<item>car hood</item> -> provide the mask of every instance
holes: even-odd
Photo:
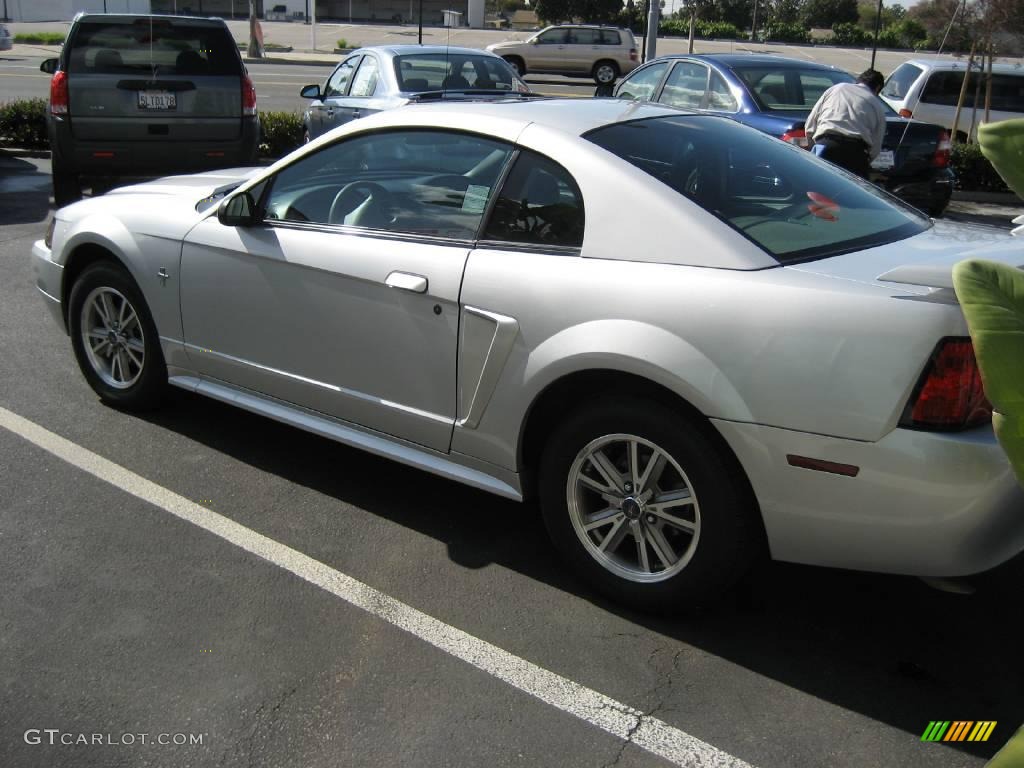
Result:
[[[1007,231],[988,226],[936,220],[931,228],[913,237],[866,250],[785,267],[792,270],[869,284],[891,291],[899,284],[901,292],[920,295],[932,295],[938,288],[947,299],[952,289],[951,268],[959,261],[970,258],[980,258],[1015,266],[1024,265],[1024,239],[1014,237]]]
[[[526,41],[506,41],[504,42],[491,44],[486,46],[486,50],[491,51],[509,50],[518,48],[524,45]]]
[[[180,239],[226,194],[239,185],[265,169],[260,166],[219,170],[196,174],[164,177],[151,181],[117,188],[101,196],[86,199],[61,209],[55,214],[58,220],[72,224],[93,216],[114,217],[133,233]]]

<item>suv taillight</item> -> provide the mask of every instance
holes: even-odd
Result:
[[[810,149],[810,142],[803,128],[796,128],[788,131],[780,136],[781,140],[801,147],[805,149]]]
[[[629,52],[629,59],[632,61],[638,61],[639,57],[636,48],[631,48]]]
[[[50,111],[52,115],[64,115],[68,114],[69,108],[69,91],[66,71],[58,70],[54,74],[51,80],[50,89]]]
[[[932,165],[935,167],[944,168],[949,166],[951,153],[950,133],[944,130],[940,132],[936,151],[932,159]]]
[[[242,81],[242,115],[257,115],[256,96],[254,85],[248,74],[244,74]]]
[[[985,395],[971,340],[967,338],[946,338],[939,342],[900,420],[900,426],[913,428],[951,431],[960,430],[986,423],[991,420],[991,407]]]

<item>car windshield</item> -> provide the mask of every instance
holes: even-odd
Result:
[[[419,53],[395,57],[395,70],[400,89],[406,92],[414,92],[453,89],[479,89],[509,91],[517,90],[514,74],[508,65],[499,57],[482,55],[436,53]]]
[[[67,66],[70,73],[83,74],[149,74],[172,75],[240,75],[241,63],[233,40],[225,27],[211,24],[201,25],[149,18],[118,20],[101,19],[81,21],[70,44],[71,48]]]
[[[803,68],[797,67],[743,66],[733,68],[734,73],[742,80],[763,110],[810,110],[825,90],[835,84],[855,82],[855,78],[843,71],[811,67]]]
[[[640,169],[697,204],[761,247],[782,264],[841,254],[893,242],[918,234],[932,226],[929,219],[868,183],[839,170],[806,151],[725,118],[706,115],[684,115],[652,118],[613,124],[587,133],[586,138]]]

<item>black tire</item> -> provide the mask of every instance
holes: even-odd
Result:
[[[543,452],[539,472],[540,501],[545,523],[553,542],[578,573],[597,590],[625,606],[644,611],[677,612],[709,602],[742,577],[760,553],[764,533],[749,486],[732,460],[707,431],[713,428],[660,403],[633,397],[594,400],[580,407],[554,430]],[[669,457],[658,481],[648,485],[650,497],[628,495],[615,513],[616,503],[576,481],[575,467],[606,485],[590,463],[581,458],[601,440],[613,440],[601,450],[628,479],[628,448],[619,453],[613,436],[639,438],[637,466],[645,467],[655,448]],[[597,544],[607,536],[611,541],[617,518],[627,532],[603,554]],[[597,519],[582,513],[601,510],[610,522],[587,533],[581,527]],[[692,502],[676,499],[671,510],[660,508],[664,501],[683,496],[690,491]],[[694,527],[690,532],[666,520],[665,512]],[[677,556],[673,562],[657,555],[660,547]],[[644,548],[649,565],[645,573],[639,552]]]
[[[122,409],[137,411],[150,409],[158,405],[167,389],[167,372],[155,325],[141,293],[131,276],[119,265],[102,260],[87,268],[77,279],[71,289],[69,304],[69,325],[73,349],[80,368],[88,383],[103,401]],[[105,297],[112,305],[112,322],[107,324],[96,309]],[[110,341],[95,336],[91,345],[83,335],[83,326],[110,334]],[[121,311],[120,299],[126,300],[130,312]],[[131,320],[131,312],[137,320]]]
[[[519,77],[523,77],[526,73],[525,63],[522,58],[515,56],[508,56],[503,58],[510,65]]]
[[[55,167],[52,172],[53,191],[55,208],[59,208],[68,205],[81,199],[82,195],[81,183],[78,175]]]
[[[602,60],[595,63],[592,69],[592,77],[598,86],[614,84],[620,73],[618,65],[613,61],[609,60]]]

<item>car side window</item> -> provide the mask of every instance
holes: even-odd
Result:
[[[529,150],[523,150],[516,161],[501,190],[483,236],[484,240],[570,247],[581,247],[584,231],[584,205],[578,186],[568,171],[553,161]]]
[[[573,30],[572,29],[570,43],[581,45],[596,45],[600,38],[600,34],[599,30],[582,28]]]
[[[995,74],[992,78],[992,86],[991,109],[1019,113],[1024,112],[1024,75]]]
[[[374,56],[366,55],[363,59],[357,70],[353,79],[349,95],[353,97],[369,97],[373,95],[376,89],[379,73],[379,65],[377,60]]]
[[[539,44],[564,44],[567,40],[567,29],[552,29],[538,35],[537,40]]]
[[[703,102],[708,80],[708,69],[704,65],[692,62],[683,61],[676,64],[665,83],[659,102],[670,106],[694,109],[700,108]]]
[[[736,99],[724,78],[717,71],[711,70],[710,83],[706,108],[712,111],[734,113],[740,108]]]
[[[624,98],[641,101],[651,99],[664,76],[668,66],[667,61],[650,65],[632,75],[622,83],[617,94],[620,98]]]
[[[600,35],[599,44],[604,45],[610,45],[617,46],[621,44],[621,39],[618,31],[614,30],[602,29],[604,30],[600,30]]]
[[[512,145],[463,132],[428,130],[389,130],[357,135],[318,150],[289,165],[275,176],[265,207],[267,221],[321,224],[462,239],[475,239],[496,184],[512,152]]]
[[[359,61],[362,56],[356,56],[348,59],[341,64],[329,78],[325,86],[323,96],[324,98],[341,96],[345,95],[348,82]]]
[[[964,71],[934,71],[929,78],[923,90],[920,101],[926,103],[948,106],[956,106],[963,85]],[[975,88],[970,84],[976,84],[979,74],[972,72],[971,79],[964,101],[964,107],[973,107]]]

